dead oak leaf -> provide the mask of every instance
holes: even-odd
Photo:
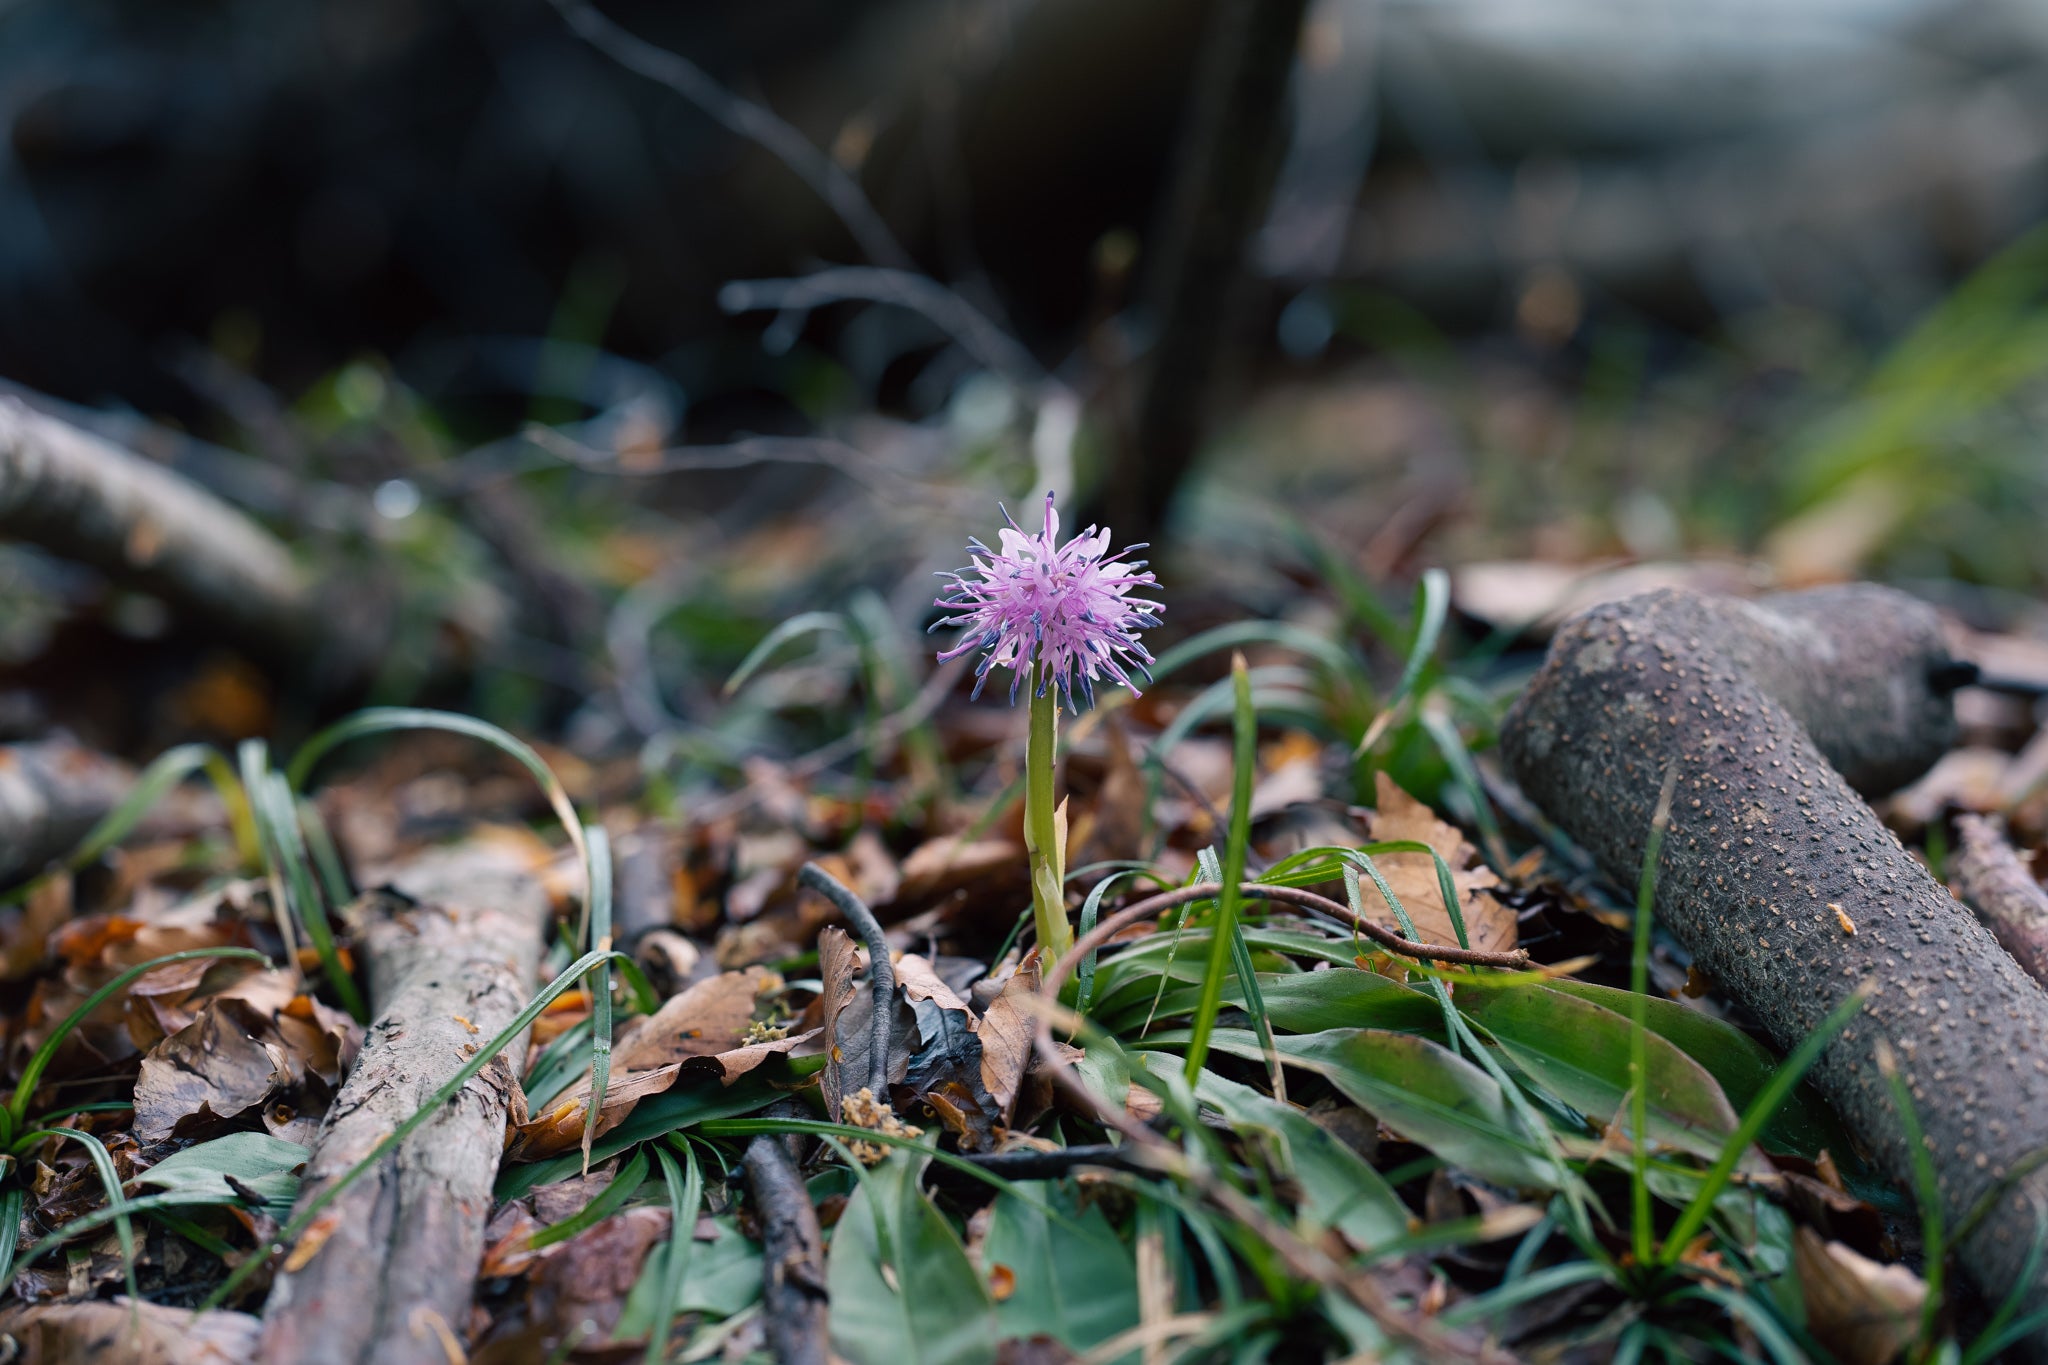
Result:
[[[1485,866],[1473,866],[1477,853],[1460,830],[1437,817],[1429,807],[1408,794],[1383,772],[1376,774],[1378,809],[1367,817],[1369,836],[1376,842],[1420,842],[1435,850],[1448,867],[1472,949],[1496,952],[1512,950],[1518,941],[1516,913],[1490,893],[1500,880]],[[1459,941],[1444,902],[1435,861],[1428,853],[1410,852],[1376,856],[1375,861],[1423,941],[1454,945]],[[1368,878],[1364,887],[1366,913],[1375,916],[1382,910],[1391,918],[1391,908],[1382,906],[1376,888]]]

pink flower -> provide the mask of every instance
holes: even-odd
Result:
[[[931,627],[966,626],[961,642],[937,655],[941,663],[975,650],[987,650],[977,667],[974,695],[978,697],[992,668],[999,664],[1012,670],[1011,703],[1034,656],[1041,666],[1038,696],[1054,684],[1071,713],[1076,685],[1092,707],[1095,681],[1104,676],[1137,692],[1128,669],[1146,674],[1153,657],[1138,640],[1139,631],[1156,625],[1162,604],[1128,596],[1134,587],[1157,587],[1154,575],[1141,571],[1147,561],[1126,561],[1121,557],[1145,546],[1135,545],[1105,558],[1111,532],[1091,526],[1062,546],[1057,545],[1058,517],[1048,493],[1042,534],[1028,537],[1004,511],[1010,527],[999,532],[1000,554],[976,539],[969,542],[972,564],[946,575],[956,587],[934,603],[955,613]]]

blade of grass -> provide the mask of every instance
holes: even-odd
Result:
[[[84,1130],[68,1128],[44,1128],[25,1133],[12,1145],[15,1152],[24,1153],[36,1143],[47,1140],[73,1140],[84,1148],[107,1193],[108,1207],[116,1227],[122,1257],[125,1283],[131,1302],[140,1302],[135,1272],[135,1250],[133,1226],[121,1182],[108,1150],[98,1137]]]
[[[1186,1076],[1191,1084],[1205,1065],[1210,1039],[1220,1007],[1225,973],[1234,942],[1241,950],[1244,943],[1237,927],[1249,832],[1250,807],[1256,768],[1256,720],[1248,665],[1241,652],[1232,658],[1234,761],[1233,800],[1208,962],[1191,1024],[1192,1034],[1186,1057]],[[1249,1001],[1257,990],[1255,976],[1247,970],[1242,976]]]
[[[839,612],[813,611],[798,614],[783,621],[770,630],[748,653],[724,684],[720,694],[730,698],[751,678],[782,645],[804,634],[828,631],[846,631],[847,622]]]
[[[1353,758],[1367,754],[1407,711],[1413,692],[1435,653],[1450,601],[1449,577],[1441,568],[1431,568],[1424,573],[1416,588],[1413,626],[1409,633],[1404,665],[1395,687],[1382,704],[1353,751]]]
[[[693,1147],[686,1141],[677,1142],[688,1168],[685,1173],[664,1142],[653,1145],[661,1166],[671,1213],[671,1235],[662,1266],[660,1295],[654,1324],[644,1358],[644,1365],[660,1365],[667,1357],[670,1332],[678,1315],[692,1253],[696,1226],[703,1199],[703,1178]]]
[[[279,866],[283,883],[321,963],[323,972],[342,1005],[357,1022],[368,1022],[367,1004],[339,954],[325,899],[308,866],[296,804],[283,777],[273,770],[259,773],[251,791],[259,832]]]
[[[536,751],[530,746],[499,727],[459,713],[412,707],[373,707],[348,716],[314,735],[295,753],[285,775],[292,792],[305,792],[307,779],[323,759],[342,743],[378,734],[415,729],[434,729],[476,738],[509,755],[533,776],[563,827],[588,877],[591,860],[581,821],[565,787]],[[589,910],[587,901],[577,937],[578,944],[588,944]]]
[[[612,1006],[610,969],[607,961],[594,968],[589,1045],[592,1074],[592,1092],[587,1108],[582,1143],[584,1172],[589,1172],[590,1156],[608,1084],[612,1041]],[[596,947],[609,951],[612,939],[612,856],[606,829],[594,823],[584,831],[590,856],[588,905]]]
[[[1740,1125],[1728,1139],[1695,1195],[1667,1236],[1659,1264],[1668,1269],[1674,1266],[1705,1223],[1742,1156],[1757,1139],[1769,1119],[1837,1035],[1848,1026],[1875,989],[1875,983],[1866,981],[1833,1009],[1780,1066],[1744,1112]]]
[[[644,1147],[638,1148],[601,1191],[582,1209],[559,1222],[537,1231],[528,1239],[529,1248],[536,1250],[570,1239],[594,1226],[624,1205],[644,1183],[650,1164]]]
[[[1939,1183],[1912,1097],[1888,1042],[1879,1038],[1875,1051],[1876,1066],[1890,1091],[1903,1134],[1906,1138],[1922,1230],[1925,1292],[1913,1359],[1919,1359],[1931,1343],[1943,1300],[1943,1281],[1947,1247]]]
[[[298,930],[281,857],[274,850],[261,814],[263,778],[271,769],[268,745],[262,739],[245,739],[237,748],[237,757],[241,783],[250,800],[252,815],[256,830],[260,865],[266,881],[272,910],[282,943],[287,970],[298,973]]]
[[[310,853],[322,887],[330,901],[336,908],[348,905],[354,893],[338,849],[317,806],[309,798],[299,797],[295,802],[301,834]]]
[[[1652,819],[1639,881],[1631,960],[1630,1109],[1631,1137],[1632,1244],[1637,1266],[1648,1267],[1653,1263],[1652,1197],[1648,1181],[1649,1162],[1646,1006],[1653,903],[1663,840],[1667,832],[1678,773],[1675,763],[1667,772]]]

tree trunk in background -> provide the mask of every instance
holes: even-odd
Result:
[[[1177,162],[1145,280],[1145,313],[1153,339],[1140,379],[1133,427],[1119,443],[1101,499],[1103,517],[1122,540],[1154,541],[1200,445],[1222,363],[1252,235],[1263,220],[1280,156],[1283,113],[1306,0],[1216,0],[1184,123]]]

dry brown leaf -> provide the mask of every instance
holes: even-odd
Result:
[[[851,938],[837,926],[829,926],[820,932],[818,940],[821,987],[822,1034],[826,1049],[827,1060],[821,1074],[821,1088],[828,1115],[836,1122],[839,1118],[848,1089],[843,1072],[843,1051],[838,1028],[841,1016],[853,997],[853,979],[857,964],[857,954]]]
[[[1886,1365],[1899,1357],[1916,1337],[1919,1316],[1927,1291],[1926,1284],[1906,1266],[1877,1263],[1839,1242],[1825,1240],[1803,1224],[1796,1229],[1794,1259],[1806,1305],[1809,1330],[1838,1358],[1866,1365]]]
[[[738,1047],[752,1021],[758,995],[776,980],[765,968],[757,966],[700,981],[664,1003],[656,1013],[643,1020],[630,1034],[619,1041],[613,1063],[622,1073],[651,1070],[692,1057],[716,1055]]]
[[[929,999],[943,1008],[967,1014],[969,1030],[979,1028],[979,1021],[968,1004],[964,1001],[939,977],[930,961],[920,955],[906,953],[895,961],[895,974],[899,986],[912,1003]]]
[[[747,1045],[713,1056],[686,1059],[681,1066],[681,1074],[701,1074],[715,1076],[723,1085],[729,1085],[775,1056],[788,1054],[811,1043],[822,1035],[823,1029],[813,1029],[785,1037]]]
[[[1003,873],[1022,863],[1025,852],[1021,843],[1009,839],[989,838],[971,841],[952,834],[926,841],[902,862],[900,884],[891,902],[899,904],[921,903],[989,876]]]
[[[981,1074],[984,1086],[999,1106],[1005,1122],[1009,1117],[1023,1076],[1032,1056],[1035,1016],[1030,1009],[1041,981],[1039,952],[1035,947],[1023,960],[984,1013],[979,1031],[982,1048]]]
[[[582,1146],[591,1087],[588,1077],[546,1110],[514,1128],[505,1160],[540,1160]],[[645,1073],[610,1077],[592,1138],[600,1137],[624,1120],[644,1097],[669,1090],[683,1066],[679,1061]]]
[[[236,1365],[256,1359],[260,1320],[247,1314],[222,1311],[193,1312],[190,1308],[133,1302],[122,1297],[112,1302],[59,1303],[13,1307],[0,1314],[0,1332],[20,1346],[19,1360],[35,1365],[86,1365],[117,1360],[133,1365]]]
[[[208,1001],[192,1024],[165,1039],[143,1059],[134,1094],[135,1132],[143,1142],[157,1142],[176,1136],[201,1136],[217,1124],[262,1105],[294,1084],[290,1057],[263,1017],[245,1001],[218,998]]]
[[[1419,841],[1435,849],[1449,867],[1472,949],[1497,952],[1512,950],[1517,942],[1516,913],[1489,893],[1499,880],[1488,868],[1472,865],[1477,853],[1457,828],[1446,823],[1381,772],[1376,775],[1378,808],[1368,819],[1370,837],[1376,841]],[[1434,859],[1420,852],[1382,855],[1374,859],[1424,941],[1453,945],[1459,941],[1444,904]],[[1367,914],[1382,910],[1391,922],[1391,909],[1383,906],[1376,889],[1368,878],[1363,889]]]

